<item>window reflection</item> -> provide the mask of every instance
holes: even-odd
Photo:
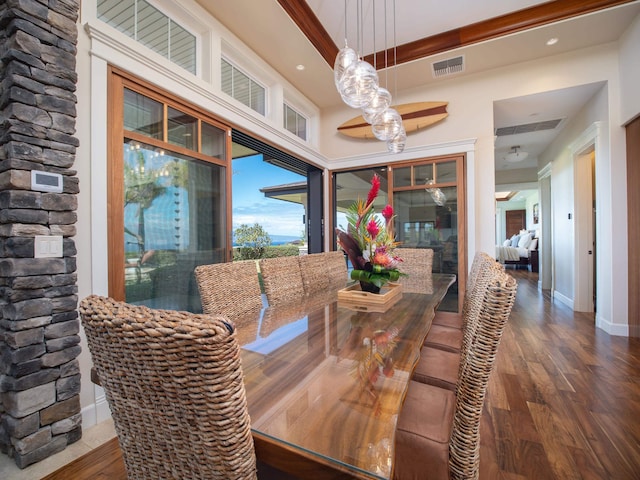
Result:
[[[193,273],[196,265],[223,261],[226,244],[224,228],[225,196],[225,168],[155,148],[138,142],[130,141],[124,144],[124,220],[125,280],[126,302],[145,304],[152,307],[194,311],[201,311],[199,296]]]

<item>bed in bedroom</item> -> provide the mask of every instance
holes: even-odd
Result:
[[[523,231],[504,241],[502,245],[496,246],[496,257],[497,261],[505,265],[512,265],[516,267],[523,266],[534,272],[538,272],[538,239],[536,236],[537,232],[535,231]]]

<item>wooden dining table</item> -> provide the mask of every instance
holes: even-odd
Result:
[[[455,279],[455,275],[431,274],[418,279],[414,276],[403,280],[400,294],[388,305],[369,307],[364,301],[361,305],[340,298],[338,287],[263,310],[259,315],[243,317],[236,322],[253,436],[258,460],[301,478],[326,479],[332,478],[388,479],[392,476],[396,424],[412,374],[438,305]]]

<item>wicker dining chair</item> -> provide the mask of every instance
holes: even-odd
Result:
[[[303,297],[305,293],[300,266],[299,260],[297,256],[289,256],[287,257],[264,258],[259,261],[259,266],[262,276],[265,293],[269,306],[276,305],[289,302],[293,299]]]
[[[464,329],[464,314],[468,306],[469,298],[473,293],[475,283],[480,272],[490,264],[499,263],[485,252],[476,252],[467,280],[463,302],[462,312],[456,312],[436,311],[432,324],[439,325],[449,326],[461,329]]]
[[[468,350],[461,375],[457,394],[449,390],[411,380],[404,404],[397,423],[394,468],[394,480],[425,478],[440,480],[476,480],[479,475],[479,459],[480,423],[488,381],[495,361],[497,350],[515,299],[517,284],[511,276],[503,272],[488,287],[483,298],[475,338]]]
[[[408,275],[407,281],[410,282],[410,278],[412,275],[419,276],[428,276],[432,274],[433,258],[434,253],[432,249],[424,248],[398,248],[395,252],[402,260],[397,267],[399,271]]]
[[[324,259],[326,271],[329,279],[329,283],[330,287],[343,288],[347,283],[349,279],[348,276],[348,271],[346,259],[344,252],[340,249],[335,251],[324,252],[321,254]]]
[[[460,352],[454,352],[440,348],[435,348],[428,343],[421,349],[420,358],[414,370],[412,379],[421,382],[456,391],[462,361],[466,358],[466,353],[475,336],[480,310],[485,293],[490,284],[504,272],[502,265],[494,261],[490,257],[488,262],[483,255],[479,255],[473,282],[470,282],[470,294],[466,296],[463,308],[464,327]],[[445,326],[436,328],[445,329],[455,328]]]
[[[235,320],[251,312],[259,311],[263,306],[256,262],[253,259],[233,262],[202,265],[195,267],[195,275],[201,299],[203,312],[209,314],[223,314]]]
[[[243,380],[238,344],[233,326],[223,316],[207,315],[164,310],[156,310],[115,301],[109,298],[92,295],[81,301],[80,312],[93,362],[110,407],[128,478],[150,480],[174,478],[189,479],[256,479],[256,461]]]
[[[434,321],[425,340],[424,345],[428,347],[436,348],[456,353],[460,352],[464,340],[466,325],[470,316],[469,309],[474,308],[478,310],[477,299],[482,298],[482,294],[478,295],[478,290],[476,284],[481,273],[486,273],[486,269],[491,268],[504,268],[485,253],[481,252],[478,256],[477,268],[478,272],[473,272],[473,268],[463,302],[462,312],[460,312],[460,326],[444,325],[438,323],[435,319],[438,315],[434,316]]]
[[[325,290],[329,287],[330,281],[330,277],[327,269],[325,255],[321,253],[302,255],[298,257],[304,290],[306,295],[311,295]]]

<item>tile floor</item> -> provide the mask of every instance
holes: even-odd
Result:
[[[0,453],[0,479],[5,480],[37,480],[55,471],[59,468],[102,444],[115,436],[115,432],[112,419],[108,419],[98,424],[83,431],[83,435],[81,439],[68,447],[63,451],[37,463],[29,466],[22,470],[17,467],[13,459],[4,454]]]

